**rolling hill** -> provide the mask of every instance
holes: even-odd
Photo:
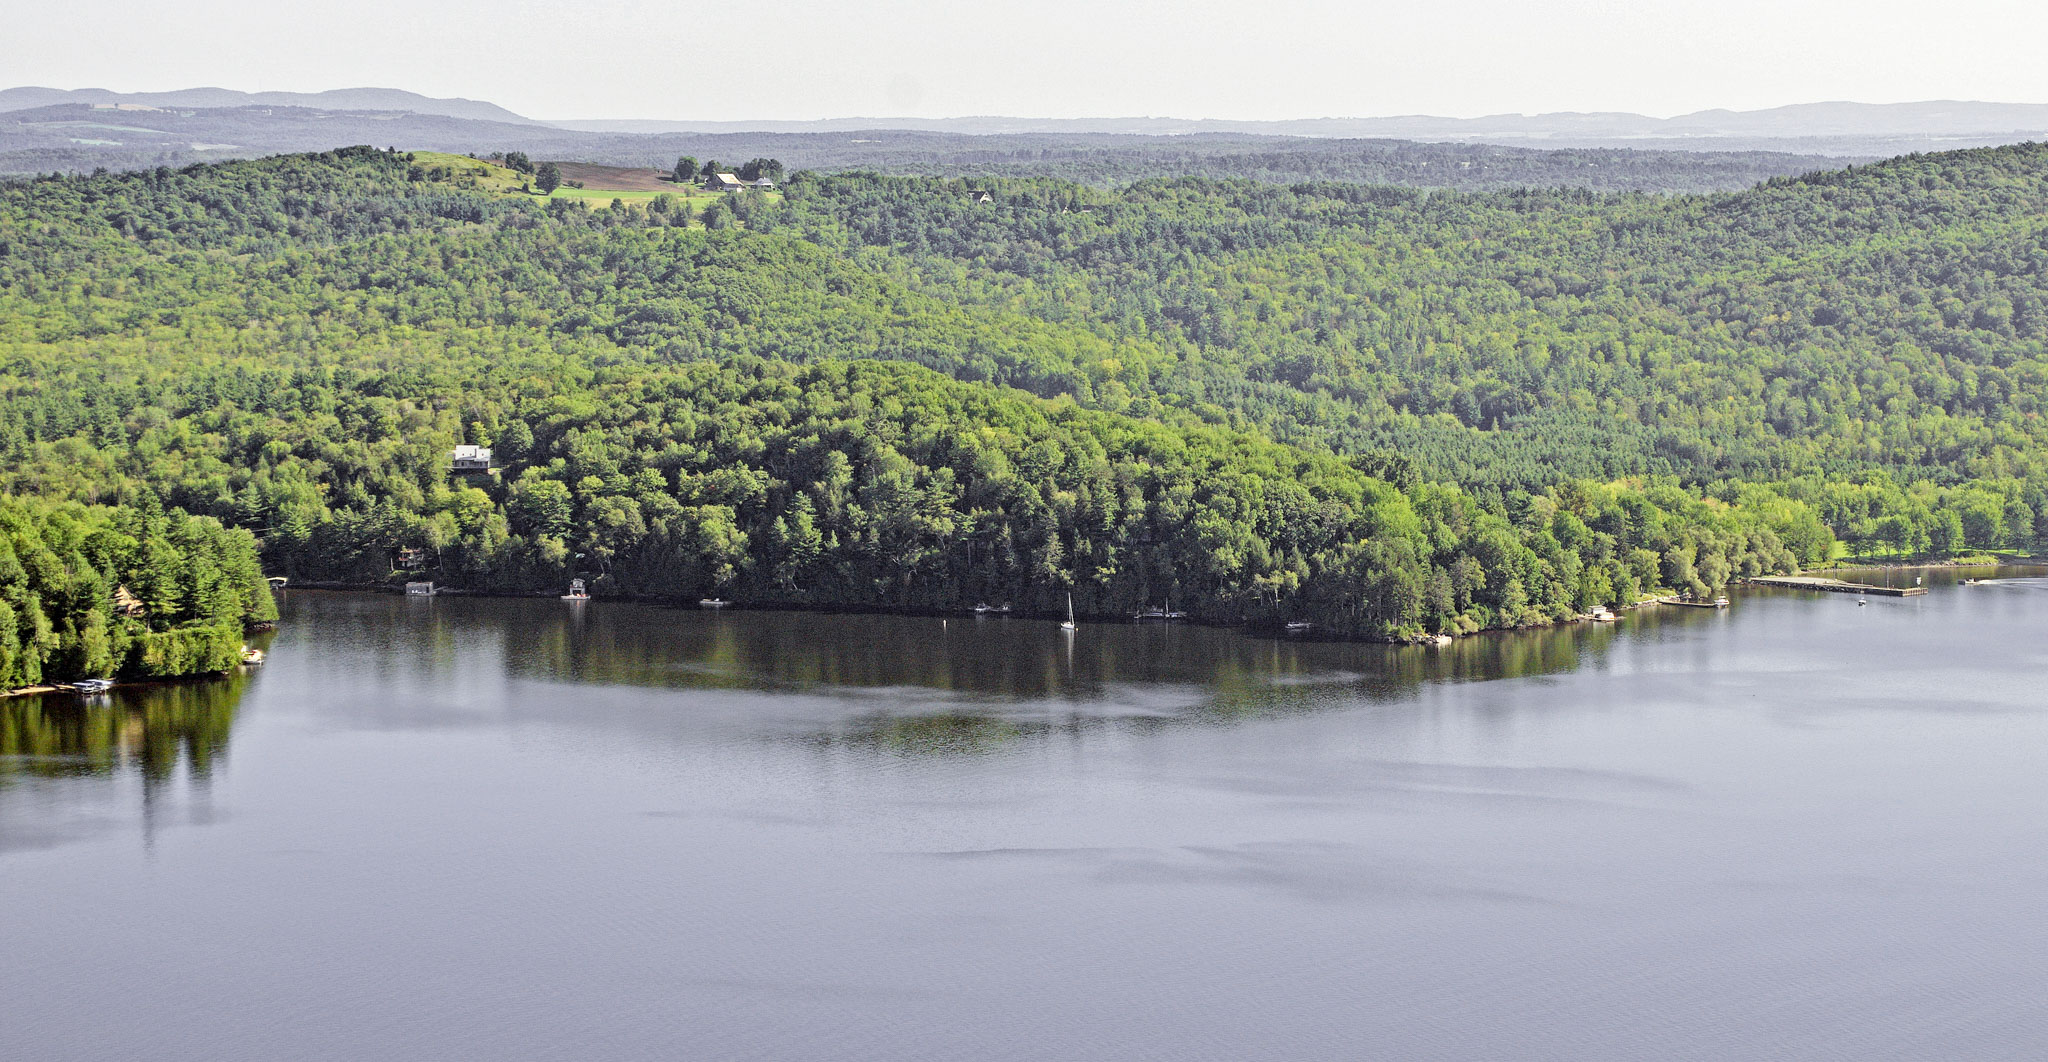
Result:
[[[602,593],[837,607],[947,609],[990,599],[1047,609],[1071,588],[1084,611],[1117,612],[1168,596],[1216,622],[1312,622],[1336,632],[1387,638],[1544,622],[1655,590],[1710,594],[1736,575],[1809,567],[1839,555],[2039,549],[2048,528],[2048,148],[2025,146],[1892,160],[1711,195],[1648,196],[1565,189],[1435,193],[1381,186],[1155,178],[1112,190],[1039,177],[960,180],[819,173],[705,206],[668,198],[603,209],[527,196],[488,163],[362,148],[175,170],[36,180],[0,190],[0,489],[81,503],[146,497],[262,532],[266,564],[301,579],[396,579],[398,561],[454,586],[525,591],[581,573]],[[451,479],[446,454],[459,441],[494,447],[496,475]]]

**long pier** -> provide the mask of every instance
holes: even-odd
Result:
[[[1750,584],[1790,589],[1812,590],[1825,592],[1897,597],[1907,597],[1924,595],[1928,592],[1925,586],[1888,587],[1854,583],[1828,578],[1805,576],[1762,576],[1747,580]]]

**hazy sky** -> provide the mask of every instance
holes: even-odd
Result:
[[[2048,2],[2033,0],[1374,0],[1353,3],[1258,0],[968,0],[592,0],[91,0],[11,4],[0,39],[0,84],[143,91],[211,85],[248,90],[306,90],[371,85],[490,100],[532,117],[809,118],[856,115],[1180,116],[1242,119],[1423,113],[1468,116],[1511,111],[1630,110],[1663,116],[1712,107],[1750,108],[1834,99],[1886,102],[1939,98],[2048,103]]]

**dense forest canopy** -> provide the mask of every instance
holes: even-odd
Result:
[[[135,503],[118,509],[0,496],[0,691],[51,680],[120,674],[137,677],[175,676],[228,669],[238,662],[245,624],[275,620],[275,605],[258,567],[254,539],[247,530],[225,528],[218,520],[165,511],[145,494]]]
[[[386,581],[406,572],[481,589],[529,590],[584,575],[598,592],[864,607],[958,608],[984,599],[1046,609],[1071,589],[1083,610],[1112,612],[1167,600],[1215,621],[1302,621],[1379,637],[1538,622],[1659,589],[1710,595],[1735,576],[1815,565],[1837,554],[2035,548],[2048,533],[2048,151],[2032,145],[1898,160],[1720,195],[1666,198],[1560,190],[1425,193],[1401,188],[1175,179],[1107,191],[1059,181],[794,174],[780,199],[739,193],[695,215],[664,201],[594,210],[496,193],[491,163],[435,165],[371,148],[131,174],[44,179],[0,189],[0,490],[82,503],[134,503],[146,497],[259,534],[266,565],[303,580]],[[493,447],[492,474],[451,476],[448,452],[459,442]]]

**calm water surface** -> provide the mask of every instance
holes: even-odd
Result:
[[[1604,626],[1472,639],[1442,651],[1281,642],[1198,628],[1087,625],[1072,639],[1041,621],[681,612],[616,604],[290,593],[267,667],[236,679],[126,691],[95,705],[60,695],[0,705],[0,1056],[25,1059],[1878,1059],[2041,1059],[2048,1043],[2048,579],[2017,578],[1900,601],[1750,592],[1726,613],[1668,609]]]

